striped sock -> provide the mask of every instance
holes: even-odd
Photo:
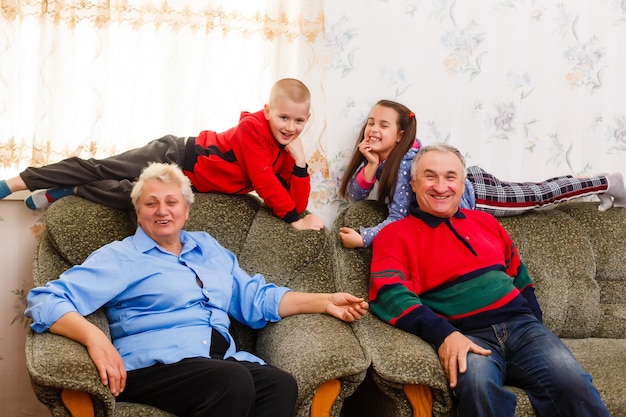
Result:
[[[11,194],[12,194],[12,192],[8,186],[6,180],[0,180],[0,199],[2,199],[6,197]]]
[[[39,190],[32,193],[25,199],[25,203],[27,207],[34,210],[38,209],[42,209],[48,207],[52,203],[57,200],[63,197],[74,194],[74,187],[67,187],[65,188],[58,188],[46,190]]]

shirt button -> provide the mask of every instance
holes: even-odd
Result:
[[[203,340],[202,342],[205,346],[206,344],[207,346],[208,342],[207,340]]]

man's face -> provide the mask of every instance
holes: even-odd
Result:
[[[462,161],[454,154],[449,152],[429,151],[421,156],[417,162],[415,178],[411,179],[412,188],[416,195],[417,203],[422,211],[438,217],[452,217],[458,209],[464,190],[464,173]]]
[[[264,112],[265,117],[268,121],[271,133],[277,142],[282,145],[287,145],[300,135],[309,117],[309,102],[298,103],[283,97],[279,97],[274,100],[273,105],[265,105]]]

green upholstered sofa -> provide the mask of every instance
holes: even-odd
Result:
[[[186,230],[206,230],[224,246],[236,254],[242,267],[250,273],[262,273],[269,281],[301,291],[320,292],[335,292],[332,267],[332,239],[328,231],[297,231],[277,218],[254,196],[230,196],[215,194],[197,194],[186,226]],[[326,315],[294,315],[256,332],[236,322],[232,328],[239,347],[254,352],[271,364],[290,372],[297,380],[299,387],[296,416],[339,416],[344,399],[353,393],[364,379],[369,364],[349,324]],[[99,380],[97,372],[84,347],[68,339],[48,333],[36,334],[30,331],[26,341],[26,362],[36,397],[46,405],[54,416],[70,416],[162,417],[171,415],[151,407],[127,403],[117,403],[106,387]],[[77,197],[67,197],[51,205],[45,214],[45,230],[41,236],[34,258],[34,283],[40,285],[57,278],[61,272],[73,265],[81,263],[92,251],[105,244],[135,233],[136,223],[134,212],[111,209]],[[104,312],[100,310],[88,317],[108,333],[108,323]]]
[[[543,310],[545,324],[565,341],[586,370],[590,373],[613,417],[626,417],[626,245],[626,208],[615,208],[603,213],[598,211],[596,202],[576,202],[559,205],[558,209],[532,212],[519,216],[500,219],[518,246],[520,254],[536,284],[536,293]],[[444,373],[432,347],[417,337],[388,325],[371,314],[353,324],[354,331],[372,364],[367,378],[351,399],[347,400],[344,408],[356,416],[456,416]],[[335,220],[333,233],[335,237],[335,269],[338,289],[363,296],[367,295],[369,266],[371,249],[344,249],[337,237],[339,227],[373,226],[386,217],[385,208],[377,202],[364,201],[344,209]],[[511,389],[519,395],[516,416],[535,416],[534,412],[522,390]]]

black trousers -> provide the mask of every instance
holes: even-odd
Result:
[[[149,367],[128,372],[126,388],[116,401],[148,404],[181,417],[293,417],[297,395],[297,385],[295,380],[290,374],[272,366],[243,361],[200,358],[189,358],[173,364],[157,364]]]
[[[171,163],[183,168],[185,153],[185,138],[168,135],[159,139],[155,139],[144,146],[134,149],[103,159],[83,159],[76,157],[68,158],[58,162],[40,167],[30,167],[21,172],[20,176],[30,190],[70,187],[78,186],[76,195],[97,203],[120,209],[133,209],[130,197],[130,192],[134,183],[141,173],[142,169],[150,162]]]

